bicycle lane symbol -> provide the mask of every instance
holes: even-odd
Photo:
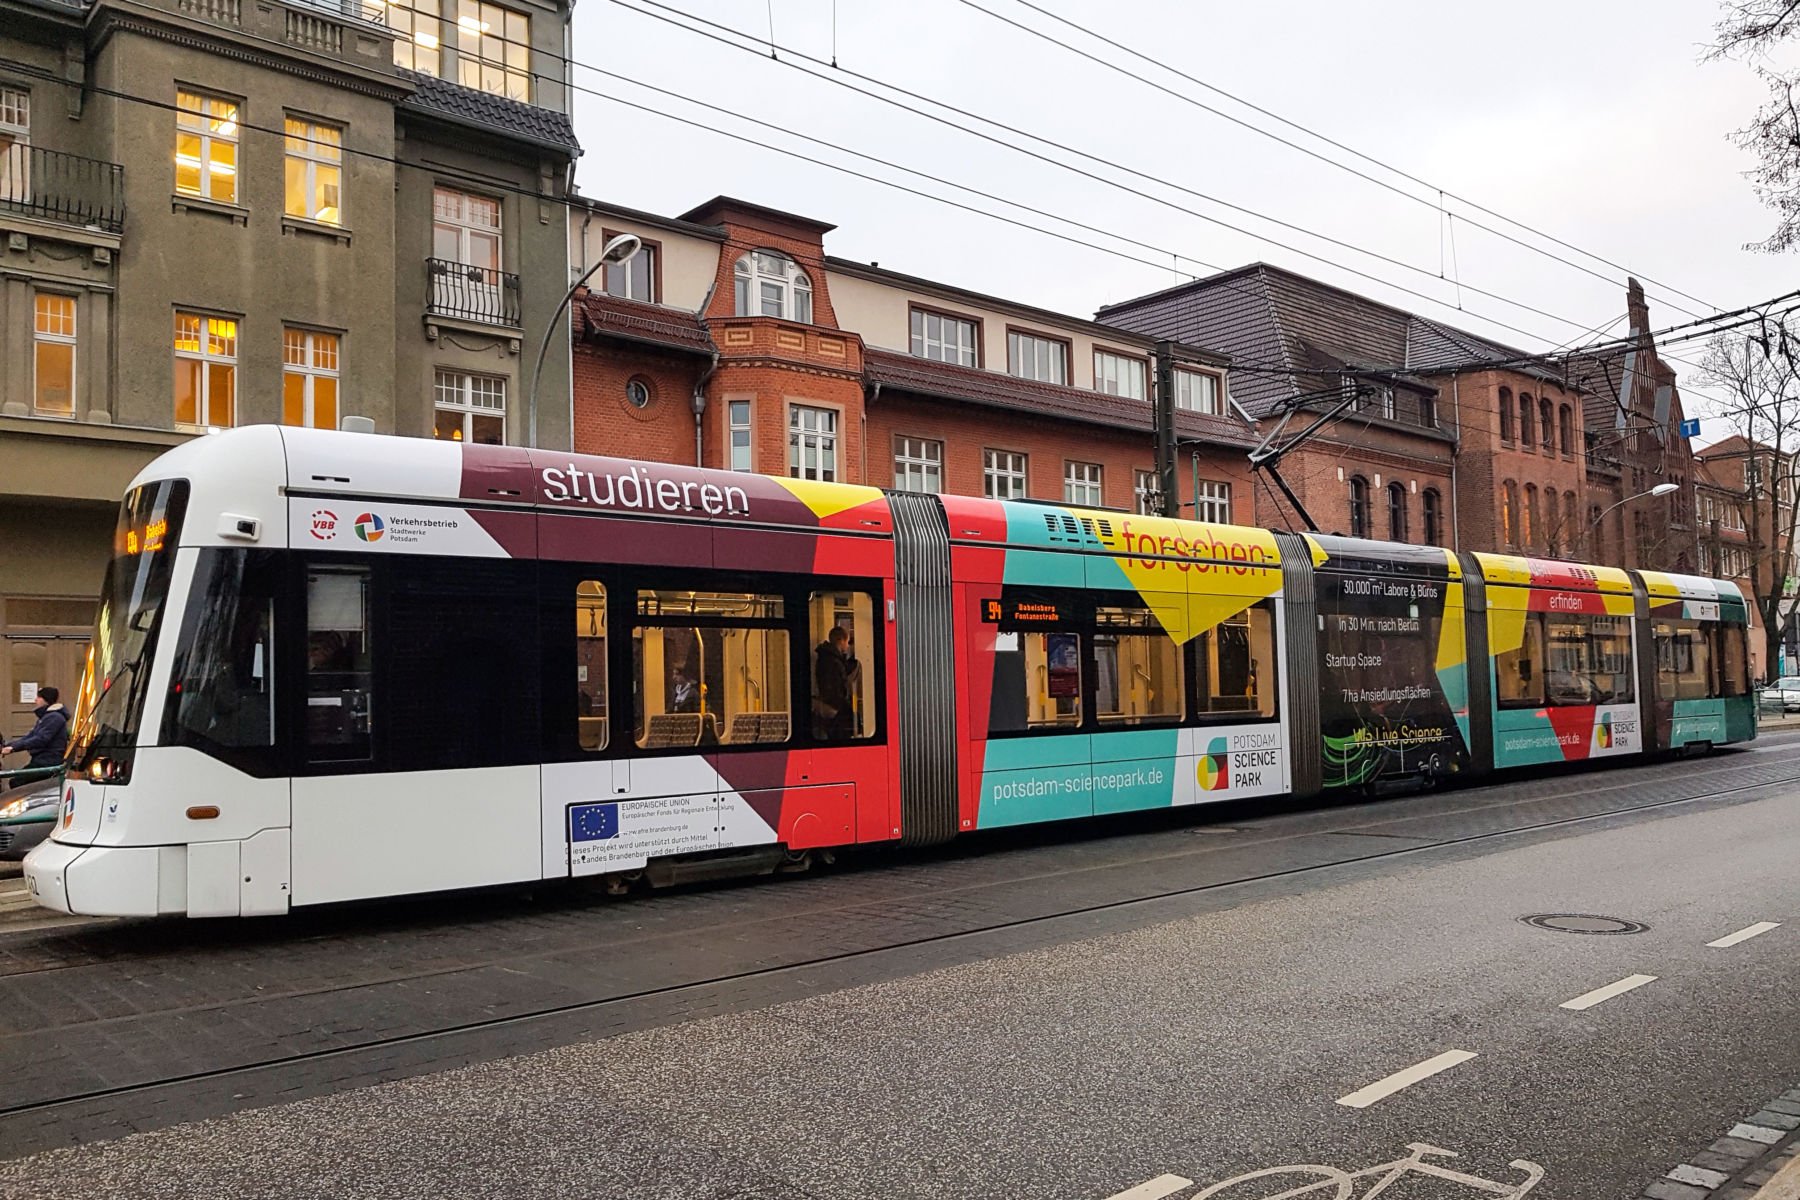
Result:
[[[1508,1200],[1523,1200],[1543,1178],[1544,1168],[1523,1158],[1510,1161],[1509,1167],[1524,1177],[1510,1182],[1482,1178],[1429,1160],[1459,1158],[1460,1153],[1423,1143],[1409,1143],[1407,1156],[1353,1171],[1321,1164],[1290,1164],[1251,1171],[1188,1193],[1195,1181],[1173,1174],[1162,1175],[1107,1198],[1111,1200],[1166,1200],[1181,1193],[1181,1200],[1371,1200],[1386,1193],[1399,1179],[1423,1177],[1455,1185],[1455,1194],[1466,1195],[1467,1189]],[[1406,1186],[1405,1193],[1409,1198],[1450,1197],[1452,1188]]]

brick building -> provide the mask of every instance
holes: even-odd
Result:
[[[1177,495],[1186,512],[1209,520],[1255,521],[1246,457],[1255,433],[1233,403],[1226,356],[825,254],[830,224],[721,196],[673,220],[587,200],[571,221],[571,260],[579,274],[618,232],[638,235],[645,249],[624,267],[606,267],[574,306],[574,448],[590,452],[921,490],[1036,499],[1142,511],[1160,503],[1154,471],[1152,395],[1165,363],[1175,396],[1180,454]]]
[[[1695,522],[1698,532],[1697,559],[1700,572],[1735,581],[1751,601],[1751,621],[1755,632],[1750,639],[1753,676],[1770,679],[1780,667],[1771,657],[1764,629],[1773,610],[1781,629],[1791,620],[1797,573],[1794,564],[1794,458],[1766,445],[1735,434],[1695,454]]]

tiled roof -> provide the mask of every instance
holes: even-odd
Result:
[[[1153,414],[1149,403],[1084,389],[1026,380],[992,371],[943,363],[872,347],[865,350],[866,379],[887,388],[925,396],[1098,425],[1149,432],[1153,427]],[[1177,435],[1248,450],[1257,443],[1253,430],[1239,419],[1182,411],[1177,413]]]
[[[714,344],[698,313],[625,299],[603,293],[583,292],[574,303],[577,336],[583,339],[609,337],[663,346],[675,350],[706,354],[714,353]]]
[[[495,95],[400,67],[398,74],[418,86],[416,92],[403,103],[404,107],[419,109],[462,123],[481,127],[578,155],[581,149],[568,114]]]

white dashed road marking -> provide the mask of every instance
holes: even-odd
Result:
[[[1634,974],[1616,982],[1591,991],[1561,1004],[1561,1008],[1572,1010],[1584,1010],[1656,980],[1656,976],[1640,974]]]
[[[1109,1197],[1106,1200],[1160,1200],[1193,1185],[1193,1181],[1173,1174],[1164,1174]]]
[[[1450,1050],[1370,1084],[1337,1100],[1338,1105],[1355,1108],[1365,1108],[1390,1095],[1445,1070],[1477,1057],[1476,1053],[1463,1050]]]
[[[1708,943],[1708,948],[1726,948],[1760,935],[1779,927],[1781,922],[1762,921]]]

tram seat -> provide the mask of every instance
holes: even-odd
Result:
[[[726,740],[726,744],[766,743],[781,743],[787,740],[789,732],[789,715],[785,712],[741,712],[732,717]]]
[[[645,745],[649,749],[660,749],[697,745],[700,739],[701,725],[701,713],[662,713],[649,716]]]

